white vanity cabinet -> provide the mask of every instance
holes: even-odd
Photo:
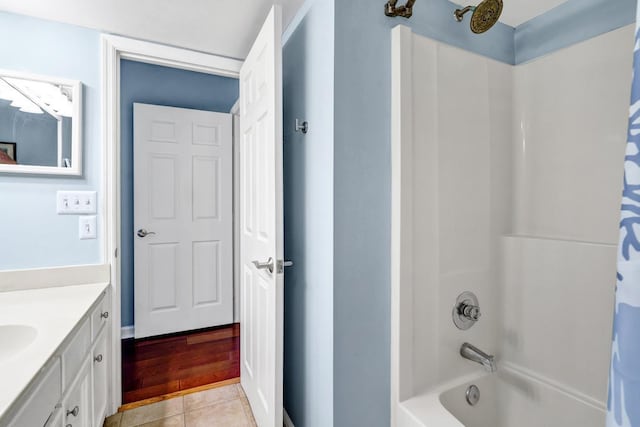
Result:
[[[80,321],[53,357],[36,377],[24,395],[19,398],[18,409],[8,416],[8,423],[0,419],[0,427],[102,427],[107,412],[110,386],[109,382],[111,365],[109,348],[110,338],[110,299],[107,290],[98,299],[89,311]]]

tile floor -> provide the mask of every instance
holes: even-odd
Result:
[[[240,384],[234,384],[182,396],[140,407],[116,414],[106,420],[103,427],[252,427],[256,426],[248,401]]]

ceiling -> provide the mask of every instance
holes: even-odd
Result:
[[[23,14],[100,30],[106,32],[212,53],[233,58],[244,59],[252,43],[274,0],[77,0],[0,0],[0,10]],[[276,0],[283,8],[283,29],[289,23],[304,0]]]
[[[8,11],[100,30],[106,32],[197,50],[240,59],[245,57],[273,0],[69,0],[0,0],[0,10]],[[567,0],[505,0],[501,21],[514,27],[557,6]],[[304,0],[274,0],[283,6],[283,29],[287,26]],[[480,3],[475,0],[469,3]]]
[[[515,27],[537,16],[542,14],[567,1],[568,0],[504,0],[503,12],[500,21],[510,26]]]

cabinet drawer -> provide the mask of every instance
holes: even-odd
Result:
[[[93,310],[91,315],[92,333],[92,341],[94,341],[97,337],[104,325],[108,323],[111,315],[110,310],[110,300],[107,295],[103,295],[100,301],[97,306]]]
[[[44,374],[37,378],[35,387],[28,391],[29,397],[17,414],[9,423],[9,427],[44,426],[49,421],[51,426],[51,418],[57,414],[53,414],[61,397],[61,368],[60,359],[56,357],[50,366],[45,370]]]
[[[90,349],[91,343],[91,331],[89,319],[85,319],[82,323],[81,326],[75,334],[62,353],[62,359],[64,376],[63,389],[66,390],[77,374]]]

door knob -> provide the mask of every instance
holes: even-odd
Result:
[[[280,274],[284,273],[284,268],[287,267],[292,267],[294,264],[294,262],[290,260],[279,260],[278,263],[278,273]]]
[[[252,261],[257,269],[265,269],[269,271],[269,273],[273,273],[275,267],[274,262],[271,256],[267,261],[262,263],[258,261]],[[277,273],[280,274],[284,272],[284,267],[291,267],[294,265],[293,261],[287,260],[279,260],[277,263]]]
[[[147,229],[139,229],[137,232],[137,236],[143,238],[147,236],[148,235],[154,235],[157,233],[150,231],[145,230]]]
[[[270,257],[269,258],[266,262],[252,261],[256,268],[260,270],[264,270],[265,269],[269,271],[269,273],[273,273],[274,267],[273,257]]]

